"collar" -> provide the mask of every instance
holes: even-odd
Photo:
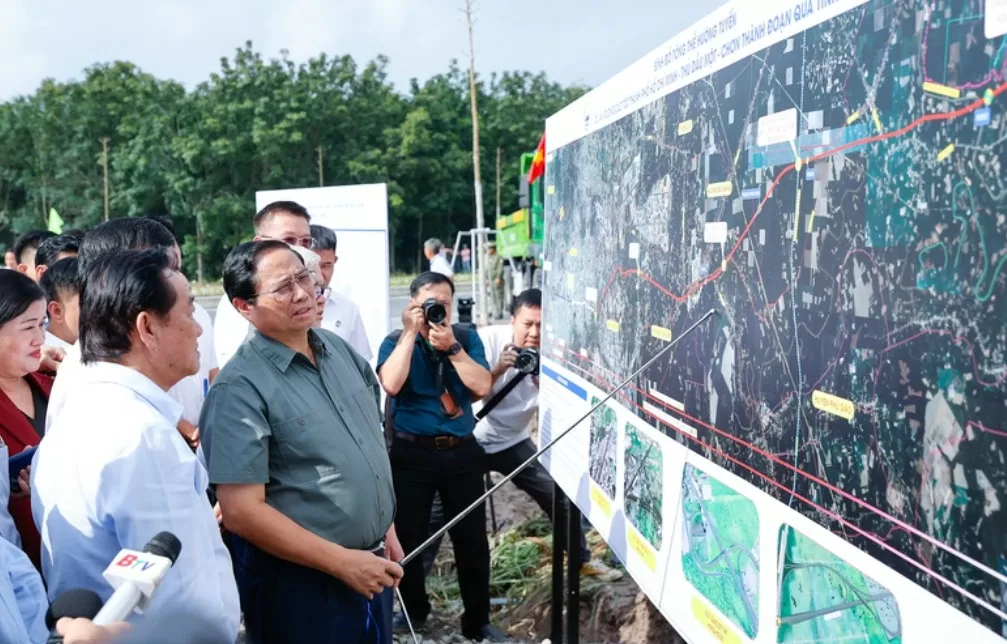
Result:
[[[87,366],[89,384],[106,383],[119,385],[128,389],[143,398],[173,425],[177,425],[182,415],[183,407],[155,383],[146,376],[131,368],[108,362],[98,362]]]
[[[298,353],[281,343],[264,335],[257,330],[249,341],[254,348],[282,371],[286,372],[294,358]],[[320,355],[324,356],[329,354],[329,349],[312,327],[308,332],[308,339],[309,345],[316,356]]]

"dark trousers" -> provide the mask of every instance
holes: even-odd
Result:
[[[518,488],[528,494],[540,507],[547,516],[552,519],[553,505],[554,481],[541,464],[536,460],[515,476],[512,481]],[[485,454],[485,470],[507,476],[538,451],[531,439],[527,439],[509,448],[492,454]],[[443,526],[445,521],[440,505],[439,499],[435,499],[434,507],[431,514],[430,527],[431,533]],[[428,572],[433,563],[440,545],[439,541],[432,545],[423,553],[424,567]],[[587,547],[584,523],[583,519],[580,534],[582,564],[590,561],[591,554]]]
[[[394,590],[390,587],[370,600],[350,588],[343,582],[322,572],[273,557],[243,540],[240,546],[242,579],[239,590],[249,644],[273,644],[281,642],[310,642],[314,644],[392,644],[392,621]]]
[[[395,524],[397,534],[405,552],[410,553],[429,537],[429,521],[435,493],[440,497],[447,517],[452,518],[478,498],[483,491],[483,450],[474,439],[450,449],[439,449],[421,446],[397,438],[392,445],[390,455],[397,509]],[[462,617],[462,634],[467,637],[481,635],[482,628],[489,623],[489,552],[483,504],[450,530],[464,610]],[[425,588],[425,572],[421,556],[406,565],[400,587],[403,600],[412,620],[425,620],[431,609]]]

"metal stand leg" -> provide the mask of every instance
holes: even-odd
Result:
[[[567,528],[566,532],[567,542],[567,634],[566,644],[579,644],[579,596],[581,556],[581,548],[579,539],[580,533],[581,512],[572,500],[567,499]]]
[[[565,513],[566,496],[558,484],[554,484],[553,513],[552,576],[551,614],[551,632],[550,639],[553,644],[561,644],[563,639],[563,617],[564,595],[563,560],[565,536]]]

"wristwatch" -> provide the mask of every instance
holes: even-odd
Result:
[[[451,346],[447,351],[447,355],[452,356],[456,355],[463,349],[460,343],[456,341]]]

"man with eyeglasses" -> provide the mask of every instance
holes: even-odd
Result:
[[[392,524],[396,509],[390,466],[380,425],[378,380],[368,363],[335,334],[317,327],[317,278],[298,255],[291,247],[277,240],[241,243],[228,255],[224,268],[224,288],[235,309],[256,330],[221,371],[208,396],[201,418],[202,444],[211,480],[216,489],[225,528],[239,539],[238,585],[250,644],[272,642],[391,643],[392,590],[403,576],[397,561],[404,557]]]
[[[313,242],[313,250],[320,258],[321,283],[325,287],[322,316],[322,328],[332,331],[347,341],[361,356],[370,361],[373,355],[359,308],[354,302],[344,295],[332,290],[331,283],[338,258],[336,254],[337,246],[337,235],[332,229],[319,225],[311,225],[310,229]]]
[[[289,245],[310,249],[313,245],[310,227],[310,215],[304,207],[294,201],[277,201],[269,204],[256,213],[253,219],[254,241],[271,240],[281,241]],[[213,335],[218,367],[222,368],[249,336],[249,323],[235,309],[225,293],[219,301],[214,320]]]

